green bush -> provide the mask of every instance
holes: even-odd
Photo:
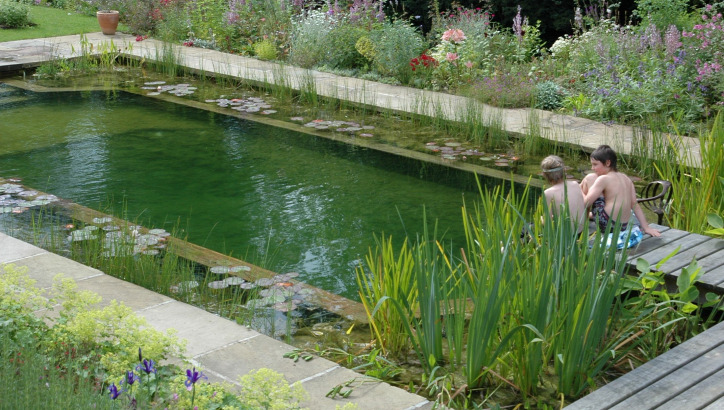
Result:
[[[359,68],[365,64],[365,59],[357,50],[355,46],[359,39],[366,35],[367,31],[363,28],[342,23],[336,26],[330,34],[329,51],[327,58],[326,65],[333,68]]]
[[[29,12],[29,7],[25,4],[9,0],[0,0],[0,27],[5,28],[18,28],[30,25]]]
[[[420,32],[404,20],[395,20],[397,21],[383,23],[380,28],[371,32],[368,37],[373,48],[372,58],[374,70],[383,75],[393,77],[403,83],[408,83],[412,73],[409,66],[410,60],[420,55],[425,50],[426,45]]]
[[[310,10],[305,17],[301,17],[293,22],[293,34],[291,37],[289,60],[292,64],[307,68],[311,68],[325,61],[329,48],[328,40],[331,32],[334,27],[334,21],[323,12],[314,10]]]
[[[564,90],[557,84],[551,81],[544,81],[536,85],[536,107],[545,110],[555,110],[562,107],[565,96]]]
[[[277,49],[275,45],[271,40],[265,39],[254,44],[254,52],[257,57],[261,60],[275,60],[278,54]]]

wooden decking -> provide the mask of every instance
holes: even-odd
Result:
[[[678,249],[677,253],[656,270],[664,272],[673,281],[681,273],[681,269],[689,264],[695,258],[704,273],[699,279],[699,286],[704,290],[724,294],[724,240],[718,239],[703,235],[695,234],[654,224],[654,226],[662,232],[661,238],[647,237],[634,249],[628,253],[628,262],[634,266],[638,258],[643,258],[653,266]]]
[[[571,410],[596,410],[619,409],[633,410],[660,409],[692,410],[697,409],[724,409],[724,322],[715,326],[566,407]],[[655,225],[663,234],[659,238],[646,237],[637,248],[629,252],[628,263],[635,265],[637,258],[643,258],[653,266],[679,248],[678,252],[658,269],[666,273],[669,281],[674,282],[682,269],[695,258],[704,272],[700,279],[700,286],[702,290],[724,294],[724,240]]]

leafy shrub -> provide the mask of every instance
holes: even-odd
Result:
[[[29,7],[28,5],[11,0],[0,0],[0,27],[7,28],[18,28],[30,25],[29,12]]]
[[[544,81],[536,85],[536,107],[546,110],[556,110],[562,106],[565,95],[564,90],[557,84],[551,81]]]
[[[671,25],[675,25],[680,28],[684,27],[688,22],[687,14],[688,0],[638,0],[636,3],[636,8],[633,12],[634,16],[640,18],[642,22],[642,27],[653,23],[659,30],[665,30]]]
[[[356,48],[356,44],[361,38],[367,34],[366,30],[360,27],[344,22],[340,22],[333,30],[330,34],[329,49],[325,63],[329,66],[335,68],[358,68],[364,65],[365,59]]]
[[[293,64],[308,68],[313,67],[321,62],[325,61],[329,49],[328,42],[329,36],[334,26],[334,21],[321,11],[311,10],[304,16],[302,16],[293,21],[293,34],[291,38],[289,61]]]
[[[462,30],[467,39],[460,47],[461,61],[471,61],[481,74],[489,74],[489,70],[492,68],[493,56],[491,50],[492,39],[501,34],[501,33],[490,20],[491,16],[489,12],[478,9],[470,9],[459,7],[448,14],[444,14],[434,26],[429,34],[430,38],[441,38],[444,32],[449,29],[457,29]]]
[[[425,42],[418,30],[405,21],[401,20],[383,23],[380,28],[370,32],[368,37],[372,46],[372,53],[359,51],[366,57],[371,56],[374,70],[383,75],[393,77],[403,83],[408,83],[412,73],[409,66],[410,60],[418,56],[425,48]]]
[[[483,102],[500,107],[528,107],[535,93],[535,82],[533,78],[529,77],[526,70],[518,69],[520,70],[509,70],[497,71],[492,74],[476,82],[470,87],[469,91],[472,96]]]
[[[261,60],[275,60],[277,57],[277,50],[275,45],[271,40],[265,39],[254,44],[254,52],[257,57]]]

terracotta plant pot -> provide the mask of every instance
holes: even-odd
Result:
[[[104,35],[115,35],[116,31],[119,21],[119,12],[115,10],[108,11],[97,11],[97,17],[101,30]]]

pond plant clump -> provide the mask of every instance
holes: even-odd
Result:
[[[380,237],[357,273],[360,295],[369,317],[372,342],[389,359],[422,367],[423,374],[420,386],[444,406],[463,407],[482,402],[492,405],[522,404],[525,408],[557,407],[561,403],[567,403],[607,380],[652,358],[714,324],[720,315],[722,297],[708,293],[702,306],[693,304],[700,297],[695,282],[704,273],[694,261],[686,268],[675,292],[666,293],[664,276],[642,260],[638,262],[639,275],[628,276],[626,266],[627,252],[608,248],[601,232],[579,241],[574,228],[563,217],[553,221],[543,203],[530,215],[523,209],[528,192],[505,194],[500,190],[481,191],[480,203],[462,210],[468,242],[455,250],[433,229],[397,245],[391,238]]]

